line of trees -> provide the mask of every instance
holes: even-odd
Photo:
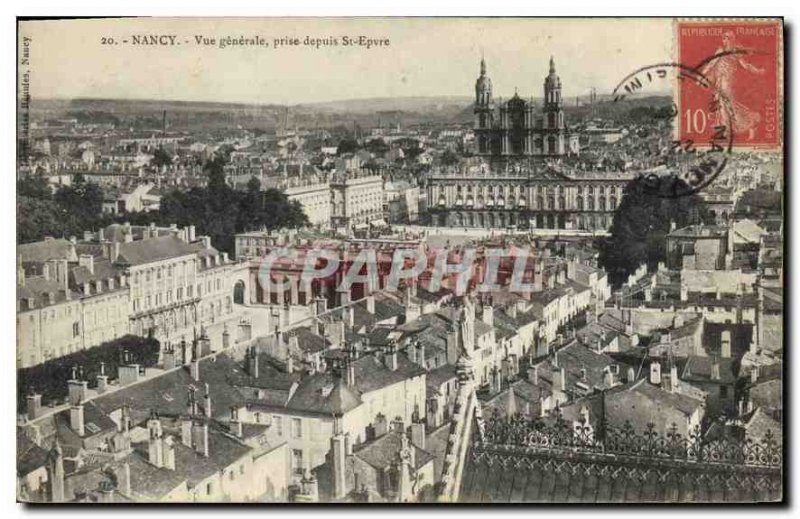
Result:
[[[162,195],[159,211],[125,216],[133,224],[155,222],[159,225],[177,224],[181,226],[195,225],[199,234],[210,236],[215,247],[231,254],[234,250],[234,234],[263,227],[270,229],[301,227],[309,223],[300,203],[290,200],[282,191],[272,188],[261,191],[260,181],[253,176],[244,191],[234,189],[225,182],[224,166],[227,161],[222,154],[206,163],[204,169],[208,177],[207,186],[181,190],[176,189]]]
[[[89,387],[96,387],[96,377],[100,375],[101,363],[104,363],[104,371],[110,380],[118,379],[118,367],[124,363],[123,355],[126,351],[129,356],[129,362],[147,367],[156,365],[159,359],[160,343],[156,339],[127,335],[89,349],[76,352],[51,360],[36,366],[20,369],[17,373],[17,409],[24,413],[27,405],[26,398],[29,394],[37,393],[42,395],[42,402],[45,406],[50,403],[61,403],[68,395],[67,381],[72,378],[73,368],[82,369],[82,380],[89,380]]]
[[[218,249],[232,253],[234,249],[234,233],[265,227],[271,229],[300,227],[309,223],[300,203],[289,200],[283,192],[273,188],[262,191],[259,180],[253,177],[244,191],[233,189],[226,183],[224,169],[227,158],[225,154],[219,154],[205,164],[204,170],[208,177],[207,185],[186,190],[174,189],[162,195],[160,210],[146,213],[133,213],[113,216],[102,212],[103,190],[99,185],[85,180],[81,174],[75,175],[72,185],[59,187],[54,193],[42,177],[28,177],[17,182],[17,243],[24,243],[41,240],[46,236],[60,237],[81,236],[84,230],[95,230],[113,223],[127,221],[133,224],[147,224],[154,222],[159,225],[195,225],[199,234],[209,235]]]

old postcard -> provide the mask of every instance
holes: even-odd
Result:
[[[18,20],[16,222],[17,500],[28,503],[771,503],[784,501],[784,210],[784,30],[782,18],[669,18],[104,18]]]

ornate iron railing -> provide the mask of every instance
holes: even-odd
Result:
[[[589,425],[576,425],[559,417],[547,421],[528,418],[518,414],[507,418],[496,414],[484,420],[478,420],[473,446],[482,451],[493,449],[524,452],[551,452],[625,456],[676,461],[779,468],[782,464],[782,444],[775,439],[772,431],[767,431],[761,441],[723,437],[711,440],[702,436],[698,427],[685,436],[680,433],[676,424],[672,424],[664,434],[656,431],[654,424],[648,424],[644,430],[637,431],[627,422],[620,428],[593,427]]]

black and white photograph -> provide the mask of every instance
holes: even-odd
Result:
[[[29,506],[57,504],[362,504],[405,505],[781,504],[786,502],[784,318],[785,168],[784,19],[777,17],[545,18],[503,17],[154,17],[16,19],[16,345],[16,500]]]

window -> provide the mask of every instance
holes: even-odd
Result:
[[[728,387],[724,385],[720,386],[720,397],[723,398],[727,398],[728,394]]]
[[[278,436],[283,436],[282,417],[278,415],[275,415],[274,419],[276,426],[276,432]]]
[[[239,466],[239,469],[240,475],[244,475],[245,471],[245,468],[243,464]]]
[[[206,486],[206,493],[207,495],[211,495],[212,493],[213,487],[211,482],[208,482]]]
[[[72,330],[73,332],[73,338],[78,336],[79,334],[79,324],[80,323],[76,322],[74,323],[73,324]]]
[[[292,434],[293,438],[298,438],[296,439],[302,438],[302,423],[300,418],[292,418]]]
[[[303,451],[299,449],[292,449],[292,468],[295,474],[301,475],[304,473],[303,468]]]
[[[232,482],[235,478],[235,471],[233,470],[231,470],[229,474],[229,477]]]

